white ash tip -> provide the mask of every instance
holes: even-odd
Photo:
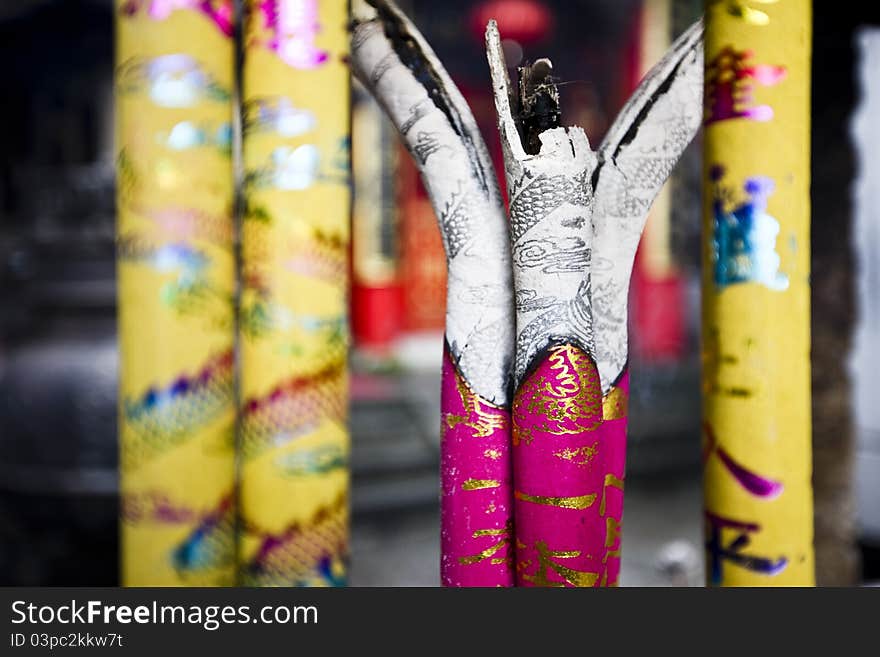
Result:
[[[497,21],[493,18],[488,21],[485,32],[485,38],[487,45],[491,43],[496,43],[500,44],[500,34],[498,28]]]

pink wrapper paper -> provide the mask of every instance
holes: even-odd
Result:
[[[490,404],[471,391],[451,359],[448,349],[444,349],[442,380],[441,501],[441,582],[446,587],[484,587],[513,586],[513,518],[509,412]]]
[[[514,510],[516,533],[516,582],[518,586],[599,586],[616,584],[619,571],[625,449],[626,404],[628,389],[626,374],[604,400],[595,363],[586,353],[571,345],[552,347],[525,380],[514,396],[513,419]]]

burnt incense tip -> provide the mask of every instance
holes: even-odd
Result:
[[[530,64],[518,68],[518,87],[519,95],[517,107],[517,124],[524,150],[530,154],[539,154],[541,146],[539,136],[544,131],[561,126],[561,113],[559,105],[559,94],[555,79],[552,74],[553,70],[552,62],[546,58],[541,58]]]
[[[536,83],[542,82],[552,73],[553,67],[551,60],[547,58],[541,58],[534,62],[531,67],[531,74],[533,82]]]

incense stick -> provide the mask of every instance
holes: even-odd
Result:
[[[814,572],[811,474],[810,333],[810,90],[811,2],[764,3],[759,10],[748,9],[749,2],[708,3],[706,39],[706,89],[702,306],[703,310],[704,470],[705,523],[708,585],[814,585]]]
[[[119,412],[122,584],[132,586],[197,586],[230,585],[234,582],[234,381],[233,374],[235,261],[233,251],[233,170],[231,156],[234,81],[231,0],[213,3],[209,13],[199,3],[180,3],[172,9],[151,1],[116,0],[117,233],[119,344],[120,349]]]
[[[510,198],[511,241],[516,297],[516,352],[512,417],[517,585],[586,586],[617,584],[623,504],[626,417],[628,396],[626,302],[633,259],[651,202],[700,124],[702,81],[702,23],[695,24],[675,43],[663,60],[648,74],[620,114],[600,147],[594,153],[581,127],[558,127],[553,121],[552,66],[548,61],[521,73],[519,98],[513,100],[496,24],[487,26],[486,42]]]
[[[353,11],[352,70],[383,106],[416,161],[438,219],[447,258],[448,286],[441,408],[442,418],[441,467],[441,579],[445,586],[512,586],[512,499],[509,439],[509,389],[513,350],[513,289],[505,212],[491,160],[469,108],[425,40],[393,2],[378,1],[356,3]]]
[[[242,225],[241,372],[240,450],[241,454],[241,502],[240,577],[243,584],[259,586],[343,586],[347,579],[349,527],[349,455],[347,363],[348,336],[347,321],[349,214],[349,77],[345,59],[348,48],[346,0],[250,0],[244,41],[243,98],[244,113],[243,142],[245,209]]]

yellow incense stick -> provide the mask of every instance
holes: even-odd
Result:
[[[233,294],[235,281],[232,208],[233,182],[231,155],[234,71],[232,30],[233,0],[210,3],[180,2],[172,9],[151,1],[116,0],[116,56],[118,284],[120,362],[119,406],[122,566],[123,585],[231,585],[234,580],[233,486],[234,482]]]
[[[713,585],[813,585],[814,579],[812,532],[809,295],[810,232],[809,178],[811,3],[805,0],[726,0],[707,2],[706,42],[705,191],[703,310],[704,457],[708,580]]]
[[[349,93],[347,7],[345,0],[250,0],[246,24],[243,84],[245,194],[246,206],[242,230],[243,285],[240,314],[242,407],[240,420],[242,537],[240,544],[240,580],[247,585],[337,585],[345,583],[348,542],[349,437],[347,427],[347,298],[349,223]]]

